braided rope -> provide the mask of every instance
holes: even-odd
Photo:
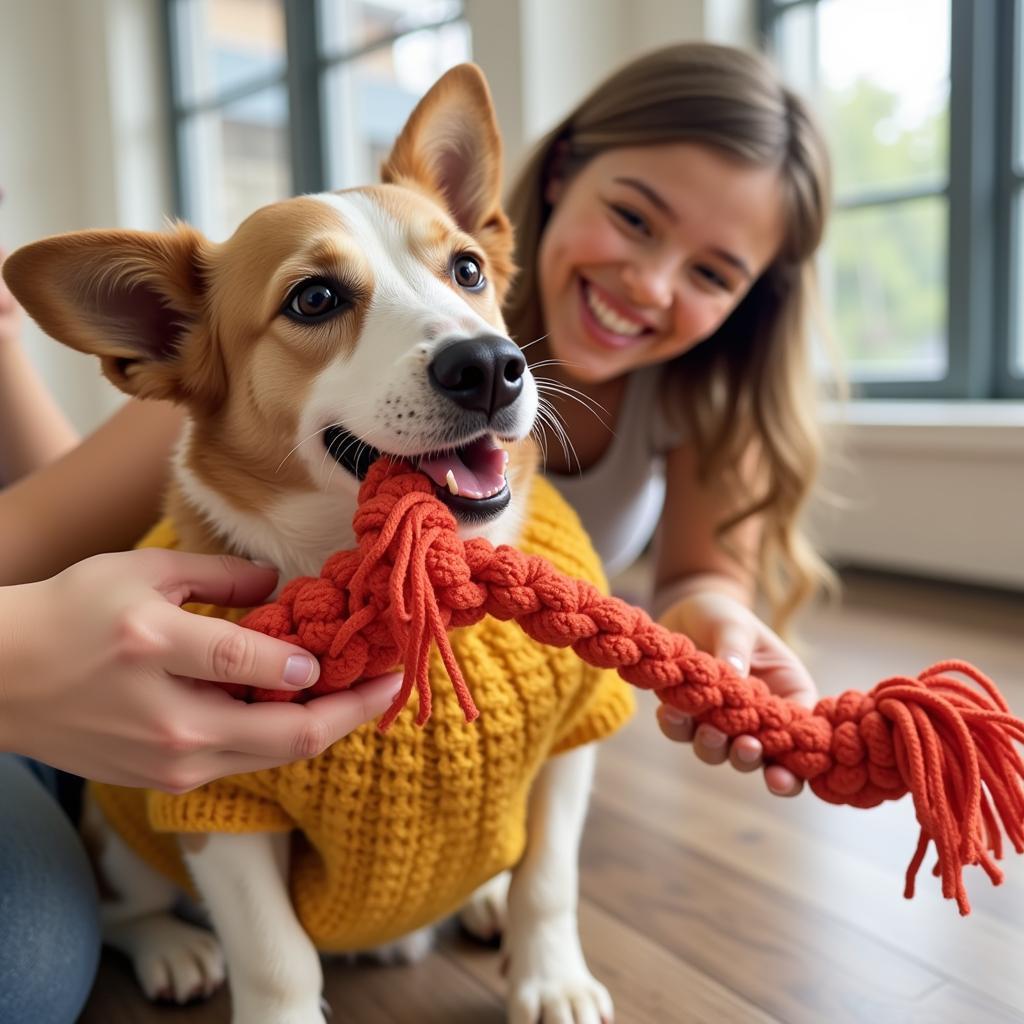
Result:
[[[321,677],[300,699],[344,688],[404,663],[403,686],[378,726],[386,730],[417,689],[419,725],[431,715],[430,648],[436,644],[468,722],[479,715],[446,636],[448,629],[475,624],[486,615],[517,622],[536,642],[572,649],[586,664],[616,669],[625,681],[655,692],[660,700],[732,736],[751,734],[761,742],[766,760],[784,765],[827,802],[868,808],[911,792],[921,831],[906,877],[905,896],[913,896],[915,878],[930,841],[935,843],[944,897],[955,899],[962,915],[970,911],[961,873],[964,865],[979,864],[995,885],[1001,883],[1002,830],[1018,853],[1024,852],[1024,765],[1013,741],[1024,742],[1024,722],[1013,716],[994,684],[966,661],[940,662],[915,677],[892,677],[865,694],[853,691],[820,700],[812,711],[772,694],[764,680],[739,677],[729,664],[700,651],[688,637],[667,631],[642,611],[558,571],[547,560],[479,539],[461,541],[453,515],[434,495],[432,482],[406,464],[377,460],[361,489],[354,525],[359,547],[332,555],[317,578],[297,578],[283,588],[277,602],[253,610],[242,624],[303,646],[320,659]],[[235,695],[252,700],[296,699],[296,693],[227,686]]]

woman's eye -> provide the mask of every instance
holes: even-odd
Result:
[[[461,287],[467,290],[473,291],[481,289],[486,282],[481,268],[478,262],[474,257],[467,255],[460,255],[452,262],[452,276],[456,283]]]
[[[640,215],[626,207],[615,204],[611,204],[611,208],[620,220],[633,230],[645,233],[649,233],[649,228],[645,219]]]
[[[711,267],[705,266],[698,266],[695,269],[699,276],[709,284],[718,289],[726,291],[730,291],[731,287],[728,281],[727,281]]]
[[[342,300],[336,288],[327,282],[321,281],[302,282],[293,292],[287,305],[287,312],[304,320],[312,320],[321,319],[339,308],[342,304]]]

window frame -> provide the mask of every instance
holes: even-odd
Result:
[[[416,25],[413,29],[386,34],[364,45],[347,50],[324,52],[321,47],[325,0],[282,0],[285,22],[285,70],[258,74],[239,84],[196,102],[184,101],[181,76],[184,41],[179,36],[176,8],[192,0],[162,0],[167,72],[168,120],[172,158],[172,191],[176,215],[187,220],[194,216],[196,205],[186,160],[187,148],[182,141],[189,119],[219,109],[271,87],[285,86],[288,100],[289,160],[293,194],[324,192],[329,179],[325,92],[327,71],[388,47],[410,32],[431,31],[467,18],[465,2],[457,14]]]
[[[836,204],[836,209],[873,207],[925,195],[946,195],[947,205],[946,315],[948,362],[945,378],[927,381],[895,378],[857,382],[858,393],[871,398],[986,399],[1024,396],[1024,379],[1011,373],[1010,360],[1019,319],[1014,285],[1021,236],[1016,224],[1015,194],[1024,196],[1024,167],[1014,167],[1013,156],[1018,139],[1015,131],[1020,95],[1014,83],[1024,56],[1018,52],[1022,0],[996,4],[986,0],[950,0],[951,25],[948,186],[941,190],[914,189],[864,194]],[[776,53],[780,17],[797,7],[818,7],[823,0],[757,0],[761,45],[771,55]]]

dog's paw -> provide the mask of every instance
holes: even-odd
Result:
[[[511,873],[507,871],[500,873],[478,888],[458,914],[458,921],[468,933],[481,942],[493,944],[499,941],[505,932],[508,910],[508,897]]]
[[[575,914],[558,913],[549,915],[521,915],[509,928],[504,949],[509,987],[508,1024],[537,1024],[556,1020],[561,1024],[612,1024],[614,1013],[609,991],[590,974],[580,945]]]
[[[559,977],[538,975],[520,979],[513,983],[509,998],[508,1013],[509,1024],[538,1024],[542,1021],[558,1021],[567,1024],[612,1024],[614,1017],[612,1001],[608,991],[584,969],[581,973]]]
[[[129,949],[136,976],[147,998],[154,1001],[166,1001],[181,1004],[210,996],[225,981],[225,962],[219,943],[212,933],[164,914],[154,914],[118,926],[125,944],[118,943],[119,947]]]
[[[432,951],[434,940],[434,930],[432,926],[427,926],[411,933],[393,942],[366,952],[366,956],[378,963],[389,966],[411,965],[421,961]]]

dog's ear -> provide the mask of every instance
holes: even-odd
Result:
[[[202,319],[206,263],[212,247],[196,230],[182,224],[164,232],[112,231],[84,231],[47,238],[16,250],[3,264],[3,274],[14,295],[47,333],[73,349],[98,356],[104,373],[119,389],[137,397],[167,399],[183,403],[219,404],[225,389],[225,370]]]
[[[492,263],[501,262],[507,275],[511,272],[512,231],[501,206],[502,144],[491,97],[484,75],[475,64],[461,64],[446,72],[423,97],[412,112],[383,167],[383,182],[410,185],[430,193],[444,205],[461,228],[478,239],[487,251]]]

